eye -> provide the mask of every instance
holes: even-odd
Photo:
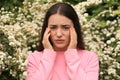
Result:
[[[63,25],[62,27],[64,28],[62,29],[69,30],[70,26],[68,25]]]
[[[56,25],[52,25],[51,24],[50,29],[57,29],[57,26]]]

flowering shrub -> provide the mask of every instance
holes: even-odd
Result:
[[[98,54],[100,62],[100,80],[120,80],[120,47],[120,7],[119,9],[120,5],[118,1],[114,2],[114,0],[109,0],[111,1],[103,1],[98,4],[99,1],[98,1],[92,5],[86,5],[86,7],[84,15],[88,15],[85,17],[87,18],[87,22],[84,23],[83,26],[85,42],[88,49],[95,51]],[[90,12],[89,9],[92,9]],[[110,6],[107,6],[108,5]]]
[[[9,80],[9,78],[12,80],[24,80],[26,75],[26,67],[25,69],[26,63],[26,59],[28,54],[35,50],[38,43],[39,37],[39,32],[40,32],[43,19],[44,15],[46,11],[50,6],[59,1],[51,0],[45,1],[37,0],[33,0],[33,2],[30,2],[26,0],[24,0],[23,5],[22,7],[16,7],[12,9],[14,10],[8,11],[7,11],[3,8],[1,8],[0,13],[0,80]],[[86,47],[86,49],[94,51],[98,55],[100,62],[100,71],[99,80],[120,80],[120,29],[120,1],[118,0],[89,0],[78,3],[77,5],[72,5],[75,9],[77,12],[80,19],[80,23],[81,23],[85,41]]]

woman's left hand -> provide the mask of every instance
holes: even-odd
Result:
[[[76,49],[77,47],[77,35],[75,30],[74,27],[71,27],[70,30],[70,42],[68,48],[69,49]]]

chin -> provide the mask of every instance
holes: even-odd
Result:
[[[68,48],[61,46],[54,48],[58,51],[59,50],[60,51],[64,51]]]

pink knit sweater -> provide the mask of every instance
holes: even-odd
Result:
[[[44,49],[42,52],[38,52],[36,51],[28,56],[27,61],[28,59],[27,70],[27,75],[26,80],[98,80],[99,67],[99,63],[97,55],[95,53],[85,50],[70,49],[64,52],[56,52],[52,50],[48,49]]]

